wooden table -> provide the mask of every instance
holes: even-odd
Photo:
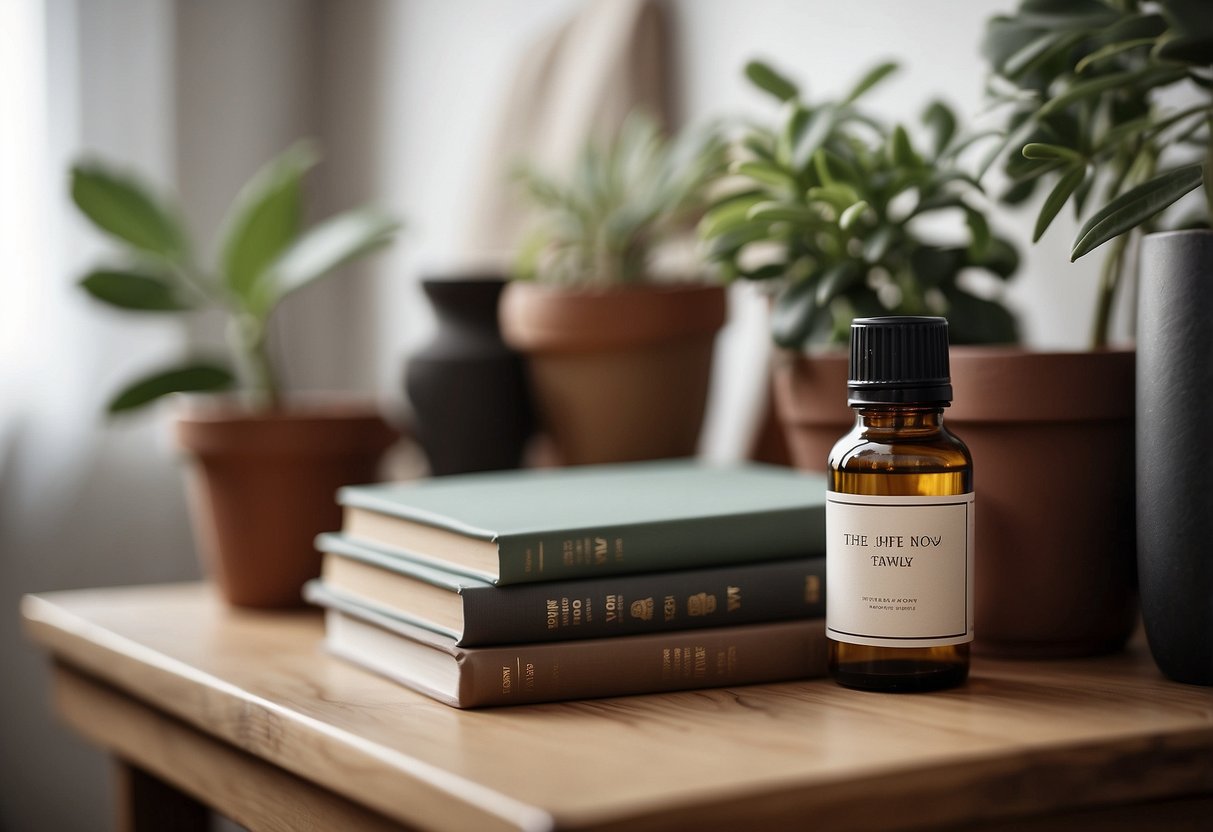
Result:
[[[900,829],[951,826],[988,829],[1209,829],[1213,815],[1213,691],[1164,681],[1139,643],[1125,655],[1041,664],[975,660],[971,682],[962,689],[923,696],[849,692],[826,680],[470,712],[453,710],[324,654],[321,619],[314,613],[261,613],[228,609],[203,585],[70,592],[25,598],[27,632],[54,657],[55,706],[62,718],[121,762],[125,828],[204,828],[205,804],[254,830],[426,828],[461,830],[526,829]]]

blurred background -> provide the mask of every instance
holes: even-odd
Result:
[[[1005,0],[853,0],[663,0],[459,0],[4,0],[0,5],[0,374],[0,648],[0,829],[95,830],[111,823],[105,760],[52,721],[44,657],[21,639],[16,605],[24,592],[188,579],[198,576],[177,459],[162,411],[106,422],[104,404],[119,384],[189,345],[218,339],[217,321],[125,317],[91,302],[74,284],[108,244],[72,209],[66,174],[72,160],[93,153],[128,166],[180,198],[195,238],[210,241],[238,187],[265,161],[303,135],[317,138],[325,159],[310,180],[309,205],[317,217],[370,200],[405,221],[400,240],[339,280],[310,287],[287,301],[277,320],[273,340],[290,388],[362,391],[378,396],[393,413],[408,416],[400,378],[406,360],[432,333],[434,322],[417,284],[421,275],[498,265],[503,252],[485,233],[485,206],[500,200],[512,133],[526,135],[528,90],[545,138],[562,137],[565,149],[593,130],[594,113],[578,106],[578,83],[592,90],[595,73],[627,72],[625,29],[610,30],[638,9],[658,17],[669,108],[675,126],[749,112],[769,119],[773,106],[744,81],[741,68],[751,57],[767,58],[815,94],[836,95],[879,58],[899,59],[905,69],[868,102],[891,119],[913,119],[932,96],[943,97],[968,120],[980,113],[985,68],[976,52],[986,18],[1013,5]],[[1025,262],[1009,293],[1029,346],[1082,349],[1086,341],[1098,262],[1067,263],[1074,222],[1063,216],[1038,246],[1028,247],[1035,207],[999,212],[999,230],[1021,244]],[[739,459],[747,453],[759,415],[768,353],[764,300],[751,285],[732,288],[730,320],[720,339],[701,451],[713,460]],[[560,155],[556,139],[541,152]],[[541,43],[551,60],[534,60]]]

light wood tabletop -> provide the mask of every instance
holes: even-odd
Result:
[[[1139,641],[1124,654],[1094,659],[1044,662],[974,661],[971,682],[959,689],[922,696],[850,692],[826,680],[476,711],[457,711],[328,656],[322,646],[322,619],[315,612],[267,613],[229,609],[203,584],[69,592],[27,597],[22,607],[28,633],[54,657],[57,712],[74,728],[122,761],[125,828],[155,828],[155,808],[204,802],[252,829],[424,828],[429,829],[901,829],[956,826],[990,828],[1204,829],[1213,810],[1213,691],[1162,679]]]

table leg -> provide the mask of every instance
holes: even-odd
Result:
[[[173,830],[177,832],[207,832],[210,827],[210,813],[205,805],[160,779],[133,765],[119,760],[116,765],[118,831],[123,832],[153,832],[157,830]]]

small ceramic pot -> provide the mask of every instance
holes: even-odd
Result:
[[[524,447],[533,430],[533,418],[523,359],[503,342],[498,323],[498,302],[505,284],[501,278],[424,279],[421,284],[437,315],[437,330],[432,340],[412,357],[407,366],[405,387],[414,411],[416,435],[429,460],[431,473],[438,475],[516,468],[520,465]]]
[[[301,586],[320,573],[321,557],[312,544],[317,533],[341,529],[341,511],[334,497],[339,486],[375,481],[380,456],[398,438],[372,405],[302,405],[269,412],[250,411],[222,400],[203,402],[196,400],[186,405],[175,426],[178,443],[189,454],[191,511],[195,535],[206,570],[214,577],[224,597],[233,605],[253,607],[286,607],[302,605]]]
[[[633,287],[598,290],[571,289],[516,281],[507,288],[501,304],[502,333],[507,343],[526,355],[541,421],[552,438],[560,463],[581,464],[691,456],[696,453],[708,394],[715,337],[727,317],[723,288],[693,284]]]

